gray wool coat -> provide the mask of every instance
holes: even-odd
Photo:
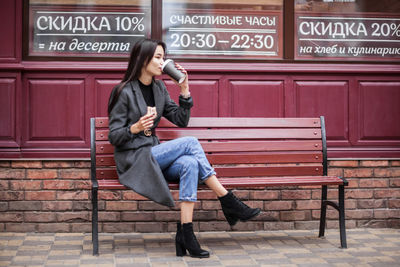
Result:
[[[162,172],[157,162],[153,157],[151,153],[151,147],[160,143],[156,136],[145,136],[142,132],[138,134],[131,134],[130,129],[131,125],[137,122],[143,116],[147,113],[147,106],[141,91],[137,79],[130,82],[123,88],[115,105],[109,115],[109,142],[115,146],[114,156],[118,175],[120,183],[130,188],[136,192],[160,204],[168,206],[174,206],[174,201]],[[190,108],[194,105],[191,98],[186,99],[180,96],[179,101],[179,106],[171,99],[167,90],[163,82],[158,80],[153,80],[153,91],[157,113],[157,117],[154,122],[153,130],[156,128],[162,116],[166,117],[171,122],[180,127],[186,127],[189,121],[190,115]]]

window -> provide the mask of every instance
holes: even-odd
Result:
[[[78,56],[105,57],[109,56],[116,57],[121,56],[126,57],[126,54],[130,51],[132,44],[136,39],[151,36],[151,0],[32,0],[29,3],[29,43],[28,56]]]
[[[232,0],[208,0],[204,1],[190,0],[186,1],[172,0],[163,0],[163,29],[162,38],[169,49],[168,54],[181,57],[216,58],[275,59],[283,59],[283,44],[282,40],[283,24],[283,0],[252,1]]]
[[[295,39],[296,59],[305,59],[318,60],[322,59],[347,60],[388,60],[399,59],[400,53],[400,2],[397,0],[320,0],[295,0],[295,7],[296,13],[295,18],[297,31]]]

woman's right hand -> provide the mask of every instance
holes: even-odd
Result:
[[[154,124],[154,119],[155,119],[157,115],[156,113],[151,113],[153,114],[148,113],[140,118],[139,121],[134,124],[131,125],[130,130],[133,134],[137,134],[147,129],[150,129]]]

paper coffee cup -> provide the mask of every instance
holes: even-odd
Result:
[[[173,60],[169,59],[167,59],[162,66],[162,71],[180,84],[181,83],[185,80],[186,75],[178,69],[175,66],[175,64]]]

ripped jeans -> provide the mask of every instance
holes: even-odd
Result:
[[[174,182],[179,182],[179,201],[189,201],[193,202],[197,200],[197,189],[199,183],[203,183],[211,176],[216,174],[215,170],[211,167],[199,142],[196,137],[183,137],[168,141],[152,147],[152,154],[153,156],[160,166],[167,181]]]

